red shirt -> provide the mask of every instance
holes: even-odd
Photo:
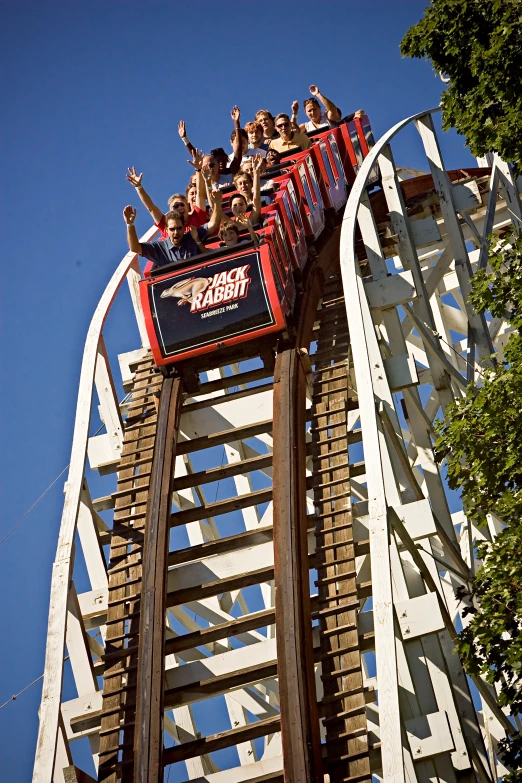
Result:
[[[207,211],[200,208],[196,205],[194,205],[193,211],[189,214],[187,223],[185,227],[185,232],[186,234],[189,230],[192,225],[196,228],[203,226],[208,222],[208,218]],[[162,238],[168,238],[168,233],[166,229],[165,216],[164,214],[159,222],[154,225],[160,229]]]

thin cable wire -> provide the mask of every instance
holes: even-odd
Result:
[[[66,472],[70,465],[69,462],[64,468],[38,498],[9,531],[0,542],[1,547],[5,542],[36,506],[50,490],[62,475]],[[102,423],[102,424],[95,433],[91,437],[97,436],[106,425]],[[124,404],[131,393],[131,391],[125,395],[123,399],[119,404],[120,406]]]
[[[41,675],[22,689],[21,691],[14,695],[0,706],[0,711],[13,701],[17,700],[19,696],[20,696],[38,682],[43,679],[44,675],[43,672]],[[64,662],[68,660],[69,656],[64,657]]]
[[[1,547],[5,542],[36,506],[50,490],[62,475],[68,470],[70,463],[68,463],[64,468],[38,498],[8,532],[0,542]],[[92,437],[97,435],[105,425],[103,423],[101,426]]]

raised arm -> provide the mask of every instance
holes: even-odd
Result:
[[[153,202],[151,198],[145,190],[142,184],[142,180],[143,174],[137,174],[135,167],[130,167],[126,178],[135,188],[140,199],[151,215],[155,224],[159,224],[164,214],[162,210]]]
[[[212,212],[207,226],[208,234],[212,234],[217,229],[218,229],[221,222],[222,214],[222,193],[218,190],[211,192],[210,197],[211,201],[210,202],[212,208]]]
[[[207,197],[205,181],[202,172],[202,163],[203,155],[201,151],[196,148],[193,153],[193,157],[192,161],[189,161],[194,167],[196,171],[196,188],[197,192],[196,197],[196,206],[204,212],[206,209],[206,195]]]
[[[206,248],[202,241],[201,241],[197,230],[195,226],[190,226],[189,229],[190,233],[196,244],[198,248],[200,254],[206,252]]]
[[[260,219],[262,205],[261,201],[260,182],[260,172],[264,158],[259,154],[253,157],[253,164],[252,168],[253,180],[253,208],[250,215],[251,224],[256,224]]]
[[[142,247],[139,241],[134,224],[135,219],[137,214],[136,209],[129,205],[123,209],[123,215],[127,228],[127,240],[130,251],[141,255],[142,251]]]
[[[236,218],[236,222],[245,227],[249,230],[250,237],[256,246],[259,245],[259,239],[258,235],[254,231],[251,219],[244,215],[239,214]]]
[[[185,145],[192,156],[194,156],[194,152],[196,148],[194,147],[187,136],[185,123],[182,119],[178,125],[178,133],[182,141]]]
[[[292,129],[296,132],[300,130],[300,126],[298,124],[297,120],[299,109],[299,101],[293,101],[291,108],[291,123]]]
[[[310,93],[324,105],[326,115],[331,122],[339,122],[341,119],[341,113],[338,107],[321,93],[319,89],[316,85],[311,85],[309,88]]]
[[[240,109],[236,106],[234,106],[231,112],[231,116],[236,130],[235,137],[233,144],[233,154],[234,156],[229,168],[232,175],[234,175],[239,169],[241,165],[242,155],[242,144],[240,120]]]

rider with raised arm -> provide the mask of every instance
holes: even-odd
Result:
[[[332,101],[324,96],[316,85],[310,85],[309,90],[313,97],[309,98],[304,101],[304,110],[309,119],[298,127],[300,131],[309,133],[322,128],[336,127],[341,119],[341,111]],[[292,105],[292,119],[296,124],[299,107],[299,102],[294,101]]]
[[[182,214],[177,211],[171,211],[164,215],[168,237],[164,240],[140,243],[135,227],[136,209],[129,205],[123,210],[123,215],[127,228],[127,239],[130,251],[135,253],[154,262],[154,268],[182,261],[197,255],[205,249],[203,243],[209,233],[205,225],[198,228],[193,227],[186,234],[184,220]],[[213,213],[219,226],[222,214],[221,199],[221,193],[215,190],[212,194],[213,206]]]
[[[201,153],[195,149],[195,160],[194,164],[197,170],[196,188],[197,192],[195,203],[191,209],[186,195],[179,193],[175,194],[168,199],[169,210],[175,210],[182,214],[186,232],[192,226],[197,228],[206,224],[208,220],[206,205],[206,190],[201,168]],[[130,167],[126,178],[135,188],[140,199],[151,215],[155,225],[159,228],[163,236],[167,236],[163,211],[154,202],[142,185],[143,173],[137,174],[135,167]]]
[[[235,105],[231,111],[231,116],[234,123],[234,127],[233,138],[231,139],[233,151],[230,161],[223,148],[219,147],[212,150],[210,154],[216,158],[218,164],[220,175],[222,175],[222,181],[219,186],[223,187],[225,176],[234,174],[240,169],[242,154],[242,144],[240,120],[240,109]],[[184,121],[180,121],[178,127],[178,132],[182,141],[187,147],[193,157],[195,149],[188,137],[186,131],[186,125]]]

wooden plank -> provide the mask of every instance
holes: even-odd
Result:
[[[165,749],[163,756],[164,766],[225,748],[231,747],[239,743],[269,735],[280,730],[280,717],[272,717],[246,726],[206,737]]]
[[[245,473],[263,469],[272,465],[272,455],[268,454],[237,462],[228,465],[188,474],[189,475],[176,477],[174,481],[174,490],[177,491],[214,482],[219,481]]]
[[[244,587],[259,584],[271,580],[274,574],[274,568],[271,566],[235,576],[228,579],[222,579],[211,582],[204,585],[199,585],[172,592],[167,594],[167,607],[184,604],[194,600],[201,600],[205,598],[221,594],[225,592],[242,589]]]
[[[272,432],[272,419],[264,421],[246,425],[188,440],[180,441],[177,448],[177,453],[181,455],[221,445],[227,443],[254,437],[258,435]]]
[[[206,382],[201,384],[198,391],[198,395],[203,395],[245,384],[267,378],[272,377],[273,373],[268,369],[263,367],[258,369],[236,374],[219,379]]]
[[[225,500],[219,501],[202,506],[199,506],[172,514],[170,518],[170,522],[171,526],[177,526],[191,522],[232,512],[233,511],[268,502],[272,499],[272,489],[259,490],[248,495],[240,496]]]
[[[152,460],[151,453],[150,462],[140,465],[136,474],[133,464],[122,468],[119,475],[122,482],[133,483],[126,492],[122,490],[115,499],[113,530],[111,534],[110,561],[126,567],[111,571],[109,578],[109,587],[111,602],[107,609],[103,697],[99,754],[100,758],[99,777],[106,783],[131,783],[134,774],[133,765],[134,724],[136,700],[137,656],[135,640],[139,630],[140,612],[143,531],[132,531],[135,519],[129,511],[147,505],[150,468]],[[132,437],[126,433],[122,451],[122,457],[139,441],[148,445],[155,432],[155,423],[148,419],[135,428]],[[152,371],[142,372],[140,368],[135,375],[138,380],[152,377]],[[129,547],[129,536],[140,536]]]
[[[250,614],[233,620],[169,639],[165,643],[165,655],[177,653],[199,646],[206,645],[217,640],[230,637],[275,623],[275,609],[269,609]]]
[[[314,783],[323,779],[318,714],[316,704],[310,610],[307,527],[301,523],[306,518],[305,413],[307,382],[299,354],[292,348],[277,355],[274,382],[274,429],[278,436],[274,441],[273,461],[274,525],[274,571],[276,591],[276,631],[279,671],[279,691],[285,779],[294,783]]]
[[[147,509],[145,540],[143,560],[143,585],[141,605],[138,664],[135,749],[135,783],[159,783],[162,768],[164,695],[163,688],[166,584],[172,486],[172,480],[181,403],[181,379],[167,378],[163,385],[160,402],[149,498]]]
[[[203,679],[196,683],[192,683],[188,686],[183,685],[165,690],[164,701],[165,707],[169,709],[185,703],[207,698],[221,694],[277,676],[277,661],[273,660],[255,664],[237,671]]]

